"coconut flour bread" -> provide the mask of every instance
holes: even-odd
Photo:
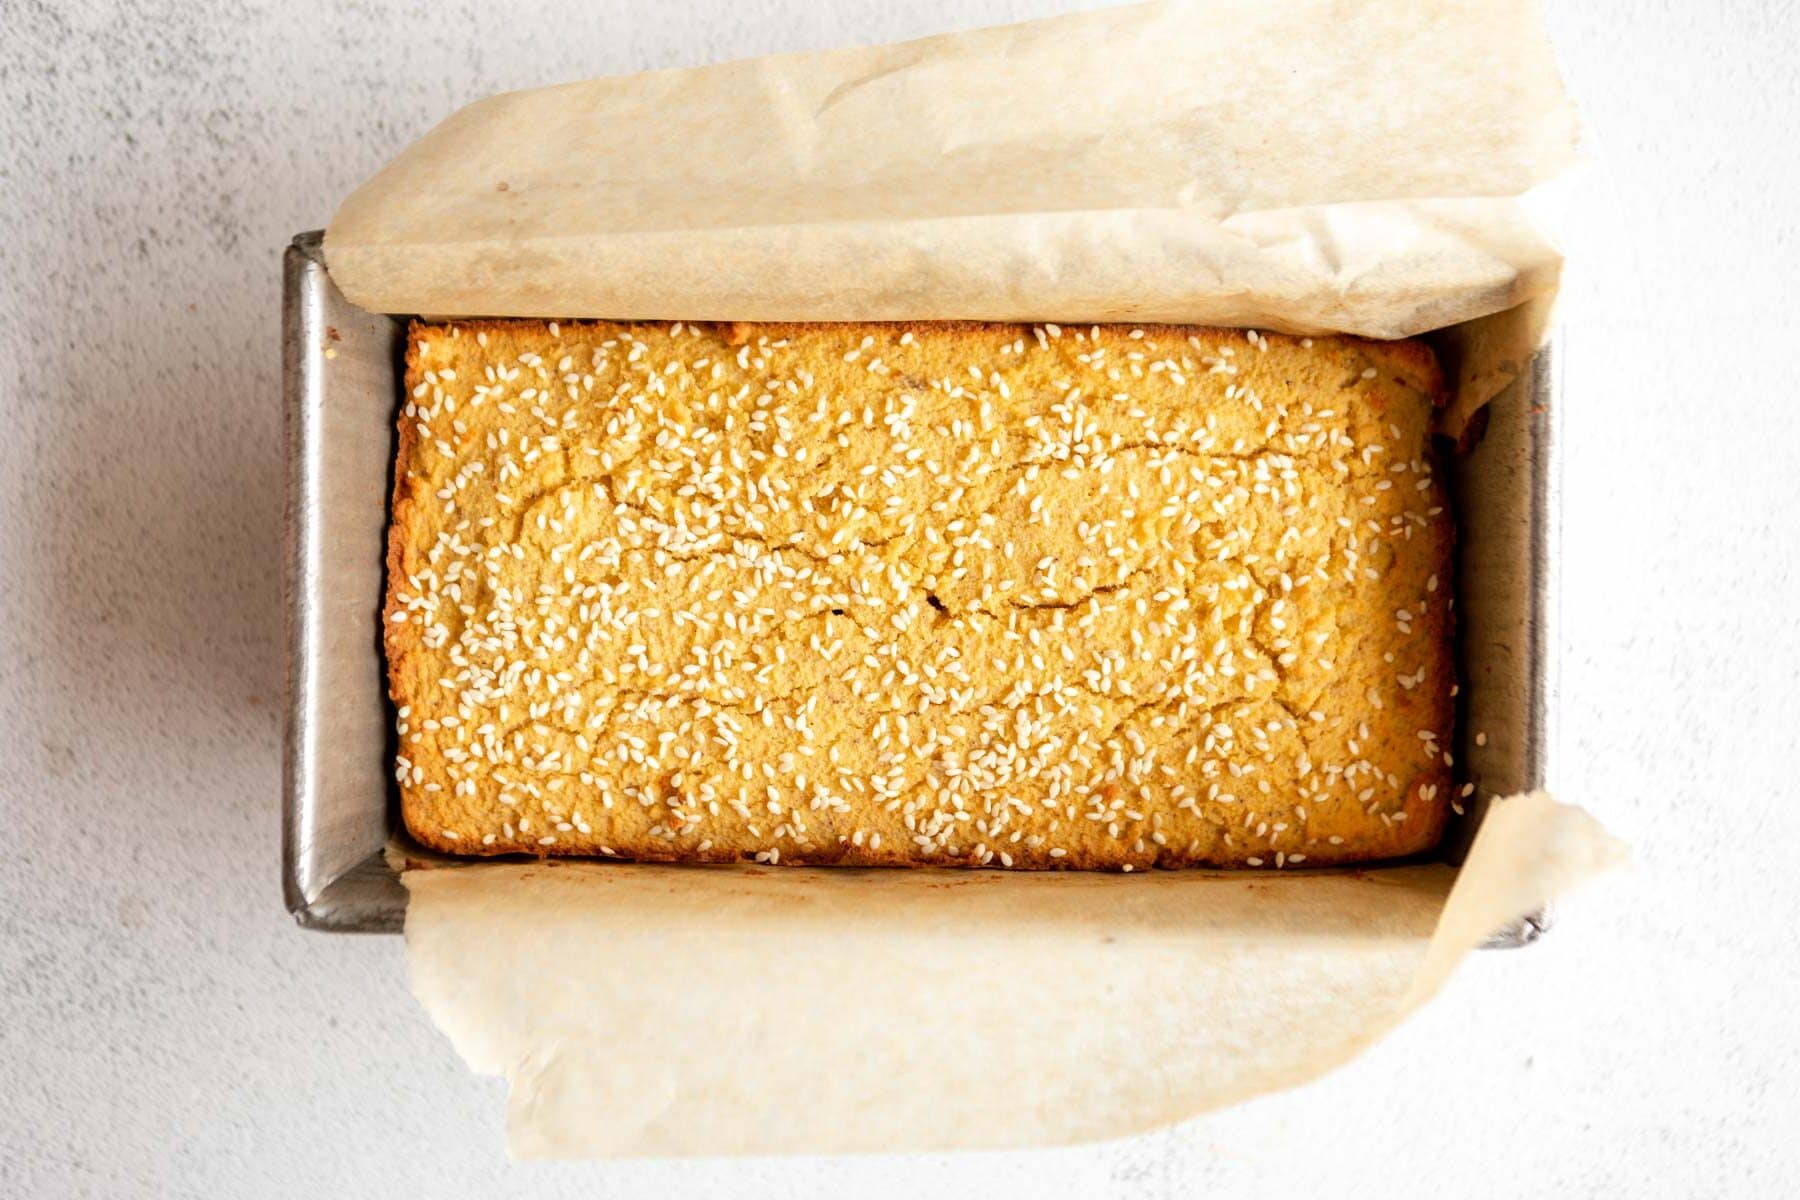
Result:
[[[1437,841],[1449,800],[1451,526],[1428,438],[1440,371],[1424,345],[1179,327],[930,324],[791,326],[510,321],[412,327],[392,513],[385,629],[405,825],[421,843],[454,854],[597,854],[655,860],[1104,868],[1323,864],[1409,855]]]

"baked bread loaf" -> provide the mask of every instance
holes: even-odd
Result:
[[[1099,868],[1316,865],[1403,856],[1434,845],[1449,801],[1451,526],[1429,439],[1440,369],[1424,345],[1181,327],[975,325],[731,325],[493,321],[412,327],[393,501],[385,627],[404,824],[421,843],[454,854],[597,854],[653,860]]]

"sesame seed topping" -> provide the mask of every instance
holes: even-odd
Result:
[[[434,813],[445,838],[500,852],[747,858],[773,865],[837,859],[1024,866],[1336,861],[1344,832],[1404,822],[1407,805],[1448,797],[1448,675],[1437,636],[1449,607],[1434,571],[1442,488],[1429,469],[1429,403],[1383,389],[1384,412],[1287,386],[1307,345],[1273,334],[1045,325],[971,330],[495,322],[474,333],[421,326],[402,419],[414,433],[398,474],[411,503],[386,616],[388,645],[407,654],[395,769],[408,809]],[[1322,338],[1313,352],[1355,365],[1362,351]]]

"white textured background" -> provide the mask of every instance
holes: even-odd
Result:
[[[465,100],[498,89],[781,50],[890,39],[1059,11],[1059,0],[744,0],[530,4],[53,3],[0,0],[0,1178],[0,1195],[295,1195],[899,1195],[977,1189],[1044,1195],[1777,1195],[1800,1174],[1800,875],[1793,866],[1800,693],[1800,396],[1795,380],[1800,15],[1791,3],[1562,2],[1550,16],[1599,166],[1570,236],[1578,259],[1567,345],[1564,796],[1585,803],[1637,846],[1639,869],[1564,911],[1560,928],[1529,951],[1477,955],[1437,1004],[1359,1062],[1316,1085],[1142,1139],[1046,1153],[509,1167],[501,1153],[501,1085],[467,1074],[406,992],[400,940],[305,935],[282,912],[278,883],[280,596],[279,249],[403,144]]]

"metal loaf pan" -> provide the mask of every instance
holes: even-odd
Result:
[[[386,527],[406,318],[368,312],[349,303],[328,276],[319,232],[297,235],[284,255],[284,401],[289,477],[285,519],[288,688],[284,747],[283,878],[287,906],[303,927],[333,931],[398,932],[404,921],[406,893],[384,852],[391,842],[406,844],[390,770],[393,750],[380,637]],[[1438,855],[1460,863],[1484,811],[1484,797],[1537,788],[1547,783],[1556,698],[1552,670],[1557,492],[1553,451],[1556,408],[1550,353],[1540,351],[1529,372],[1489,405],[1484,436],[1451,464],[1451,489],[1457,522],[1457,658],[1463,693],[1454,749],[1458,778],[1479,785],[1462,818],[1454,818]],[[1546,927],[1540,914],[1497,936],[1489,945],[1524,945]]]

